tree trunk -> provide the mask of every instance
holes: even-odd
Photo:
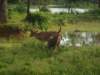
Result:
[[[98,8],[100,8],[100,0],[98,0]]]
[[[30,15],[30,0],[27,0],[27,19]]]
[[[0,23],[4,23],[7,22],[7,0],[0,0]]]

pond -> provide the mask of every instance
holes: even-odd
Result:
[[[79,32],[75,31],[77,32],[67,32],[62,35],[62,38],[60,44],[62,46],[75,46],[77,47],[86,46],[84,45],[89,46],[96,45],[100,45],[100,33],[96,32]]]
[[[69,12],[69,9],[67,8],[50,8],[48,9],[52,12],[50,13],[58,13],[63,12],[67,13],[72,11],[73,13],[77,13],[75,12],[79,13],[83,13],[88,11],[89,9],[76,8],[72,8]],[[35,12],[40,10],[37,8],[32,8],[31,7],[30,12]]]

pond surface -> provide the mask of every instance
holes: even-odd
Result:
[[[88,46],[96,45],[100,45],[100,33],[96,32],[67,32],[62,35],[62,39],[60,45],[63,46],[73,46],[80,47],[85,45]]]
[[[88,11],[88,9],[76,8],[72,8],[69,12],[69,9],[67,8],[50,8],[48,9],[52,12],[50,13],[55,13],[66,12],[67,13],[72,11],[74,13],[78,12],[79,13],[83,13]],[[40,10],[37,8],[32,8],[31,7],[30,12],[35,12]]]

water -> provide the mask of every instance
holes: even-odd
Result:
[[[67,32],[62,35],[62,39],[60,45],[63,46],[73,46],[80,47],[85,45],[88,46],[96,45],[100,45],[100,33],[96,32]]]
[[[75,12],[79,13],[83,13],[88,11],[88,9],[76,8],[72,8],[72,10],[70,11],[69,10],[68,8],[50,8],[48,9],[52,12],[50,13],[57,13],[64,12],[68,13],[69,12],[73,11],[73,13],[77,13]],[[32,8],[31,7],[30,12],[35,12],[40,10],[37,8]]]

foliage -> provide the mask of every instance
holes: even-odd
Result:
[[[57,50],[57,53],[54,53],[54,50],[51,50],[46,47],[45,42],[44,43],[34,38],[25,38],[22,40],[16,39],[12,39],[12,38],[8,40],[3,38],[2,40],[0,37],[0,75],[99,75],[100,73],[100,46],[96,46],[88,47],[87,46],[78,48],[74,47],[60,47],[59,49],[55,49]],[[57,24],[61,24],[65,23],[66,26],[63,27],[63,31],[72,31],[76,29],[82,30],[85,31],[100,31],[100,27],[99,22],[95,22],[94,19],[96,19],[97,20],[100,14],[99,10],[96,10],[96,13],[94,10],[91,12],[87,12],[83,14],[65,14],[67,13],[54,14],[48,13],[38,12],[31,14],[28,20],[30,23],[27,23],[22,21],[25,17],[25,13],[19,13],[14,10],[15,9],[10,9],[10,11],[9,13],[11,18],[11,22],[9,19],[9,22],[14,23],[14,24],[9,24],[15,28],[17,26],[23,29],[25,29],[29,28],[27,27],[32,28],[30,25],[31,22],[32,23],[34,27],[35,26],[41,29],[45,29],[45,30],[49,27],[49,29],[54,30],[56,30],[56,26],[53,25]],[[74,24],[70,24],[67,22],[73,22],[73,21],[77,22],[78,21],[80,23]],[[83,22],[85,20],[89,21],[91,20],[94,22]],[[90,15],[95,15],[93,14],[97,15],[92,18],[91,17]],[[51,24],[49,25],[49,20]],[[18,7],[18,11],[20,11],[19,9]],[[54,28],[51,27],[54,26]],[[22,24],[19,23],[21,22]],[[81,20],[82,22],[80,22]],[[21,10],[22,12],[22,9]],[[16,23],[16,26],[15,24]],[[54,23],[56,24],[53,24]]]
[[[49,13],[38,12],[31,14],[27,20],[29,20],[27,21],[33,24],[33,26],[37,27],[42,30],[47,30],[48,28],[49,16],[50,15],[45,15]]]
[[[61,20],[60,23],[61,21],[63,26],[64,23],[74,23],[72,24],[77,23],[81,21],[82,22],[86,22],[90,21],[99,20],[100,18],[100,10],[99,9],[95,9],[93,10],[88,10],[87,12],[83,13],[64,13],[54,14],[53,19],[55,23],[56,21],[54,20],[59,20],[57,21]]]
[[[26,11],[25,5],[21,3],[17,5],[14,9],[14,11],[16,11],[20,13],[25,13]]]
[[[15,4],[19,2],[19,0],[8,0],[8,3],[13,3],[11,4],[15,3]]]
[[[97,16],[100,16],[100,9],[94,9],[90,10],[87,12],[83,14],[85,14]]]
[[[75,48],[77,47],[73,47],[65,48],[67,47],[62,47],[58,49],[57,48],[57,53],[54,53],[53,50],[50,50],[46,48],[45,44],[42,44],[44,43],[39,41],[32,38],[27,38],[29,39],[20,40],[22,41],[17,40],[12,42],[10,41],[1,41],[1,38],[0,41],[0,75],[83,75],[99,75],[100,73],[100,63],[99,65],[100,59],[100,48],[99,46],[85,47]],[[1,44],[2,42],[2,46]]]
[[[96,10],[90,10],[84,13],[78,15],[73,19],[80,21],[88,21],[99,20],[100,18],[100,10],[98,9],[94,9]]]

